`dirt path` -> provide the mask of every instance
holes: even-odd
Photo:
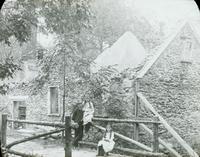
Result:
[[[63,148],[62,144],[58,144],[56,141],[54,144],[54,141],[50,142],[46,142],[46,140],[42,140],[43,139],[39,140],[35,140],[28,142],[17,145],[11,148],[14,150],[25,153],[32,154],[36,154],[43,157],[64,157],[64,146]],[[78,150],[73,149],[72,153],[73,157],[96,157],[96,150],[88,149],[82,149]],[[9,136],[8,139],[8,143],[9,143],[18,139],[20,138],[18,138]]]
[[[60,140],[50,139],[38,139],[23,143],[22,143],[12,147],[12,150],[28,154],[37,154],[38,156],[39,157],[64,157],[64,147]],[[11,143],[12,142],[29,136],[34,134],[33,133],[31,130],[24,130],[20,132],[16,130],[12,131],[10,130],[7,137],[7,144]],[[73,149],[72,152],[72,156],[75,157],[96,157],[97,151],[93,149],[90,149],[82,148],[80,149]],[[126,157],[122,155],[113,154],[110,154],[109,157]]]

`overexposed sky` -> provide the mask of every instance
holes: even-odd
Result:
[[[152,24],[157,24],[160,22],[164,22],[168,29],[175,27],[177,24],[177,22],[186,21],[200,20],[200,14],[197,6],[194,0],[133,0],[134,5],[146,18]]]
[[[155,27],[159,27],[159,23],[162,22],[165,24],[165,28],[166,34],[170,33],[177,25],[179,23],[181,23],[181,21],[194,20],[199,20],[200,22],[200,14],[197,6],[195,2],[192,0],[123,0],[126,1],[128,5],[134,5],[139,12],[149,21],[151,25]],[[38,34],[38,39],[43,46],[47,47],[51,45],[54,43],[52,35],[47,36],[43,34]]]
[[[156,14],[161,18],[168,18],[172,19],[183,18],[194,17],[199,16],[199,12],[196,3],[192,0],[133,0],[135,4],[136,7],[142,12],[150,15],[149,16],[153,15],[151,14]]]

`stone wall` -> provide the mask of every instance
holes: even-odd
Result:
[[[140,91],[144,94],[147,99],[156,109],[167,121],[188,143],[193,146],[198,142],[200,131],[200,123],[198,122],[200,118],[200,58],[200,46],[196,39],[192,34],[193,33],[189,26],[186,26],[169,45],[141,81]],[[181,38],[183,34],[183,31],[191,35],[193,42],[193,46],[191,62],[181,62],[183,61],[181,57],[183,52],[183,42]],[[170,138],[169,141],[173,143],[176,142]]]
[[[11,89],[8,95],[12,97],[17,96],[27,96],[29,97],[25,100],[26,106],[26,118],[27,120],[44,121],[59,121],[61,120],[62,102],[63,88],[62,90],[61,82],[56,78],[58,77],[53,77],[47,82],[42,89],[37,91],[37,93],[33,94],[32,91],[33,90],[30,86],[26,84],[22,84]],[[48,99],[48,91],[50,86],[54,86],[59,87],[59,94],[58,99],[60,110],[60,114],[58,115],[49,115],[48,110],[49,110]],[[9,100],[8,102],[8,106],[12,106],[13,104],[13,100]]]

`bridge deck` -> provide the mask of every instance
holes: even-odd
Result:
[[[12,147],[12,150],[28,154],[36,154],[40,157],[40,156],[45,157],[64,157],[64,148],[62,144],[57,142],[54,141],[56,140],[49,141],[38,139],[39,140],[35,140],[20,144]],[[91,148],[85,149],[86,148],[82,148],[78,149],[73,149],[72,153],[73,157],[96,157],[97,152],[96,151],[95,149],[89,149]],[[18,139],[18,138],[10,136],[8,138],[8,143],[9,143]],[[123,157],[125,156],[115,154],[111,154],[108,156],[113,157]]]
[[[41,139],[38,139],[19,144],[15,146],[12,147],[12,150],[23,153],[30,154],[37,154],[38,156],[39,157],[53,157],[57,156],[60,157],[64,157],[64,145],[59,141],[61,140],[49,139],[45,139],[39,138]],[[73,149],[72,153],[73,157],[96,157],[97,152],[95,148],[96,148],[96,144],[92,144],[92,148],[90,143],[89,147],[85,148],[85,147],[78,149]],[[14,141],[21,139],[25,137],[30,136],[30,132],[22,130],[24,131],[20,132],[15,130],[13,133],[10,129],[9,134],[7,140],[7,144],[8,144]],[[148,154],[142,151],[136,150],[131,150],[132,151],[131,156],[149,156],[154,157],[152,156],[159,157],[164,156],[160,153],[157,153],[156,155],[155,153],[149,154],[151,153]],[[128,156],[116,154],[110,154],[109,157],[128,157]],[[122,149],[124,150],[120,150],[121,153],[126,152],[126,149]],[[128,150],[129,154],[130,152],[130,150]],[[80,142],[81,146],[83,145]],[[119,151],[118,149],[117,153]]]

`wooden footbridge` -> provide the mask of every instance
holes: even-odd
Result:
[[[167,144],[164,140],[159,137],[159,126],[162,125],[172,136],[183,149],[187,152],[188,156],[193,157],[199,157],[197,153],[182,139],[179,135],[167,122],[154,108],[148,101],[143,94],[138,91],[138,87],[139,85],[136,79],[135,92],[135,118],[131,119],[124,119],[102,118],[93,118],[93,127],[105,131],[104,127],[97,125],[96,121],[97,122],[123,123],[133,124],[135,129],[134,130],[134,138],[131,138],[126,135],[122,135],[116,131],[115,133],[115,137],[133,145],[137,146],[137,150],[126,148],[114,148],[114,151],[117,151],[119,153],[124,153],[132,155],[141,156],[166,156],[160,150],[160,146],[164,147],[172,156],[179,157],[183,156],[173,148]],[[53,134],[61,132],[64,132],[65,145],[64,148],[64,157],[72,157],[72,131],[76,126],[76,124],[72,123],[70,116],[65,116],[65,123],[57,122],[50,122],[42,121],[38,122],[34,121],[21,120],[9,119],[6,114],[3,114],[1,120],[1,138],[2,146],[8,153],[20,155],[24,157],[29,157],[32,155],[19,152],[15,151],[11,148],[16,145],[22,143]],[[7,144],[6,136],[7,128],[7,122],[17,123],[21,123],[26,124],[48,126],[55,127],[56,129],[52,131],[36,135],[19,140]],[[139,119],[138,116],[140,105],[143,105],[149,110],[153,113],[154,117],[153,119]],[[149,141],[152,141],[151,146],[149,146],[143,143],[139,142],[139,128],[144,128],[145,132],[153,137]],[[96,147],[98,143],[94,143],[82,141],[81,140],[80,145],[84,145],[90,147]],[[147,126],[152,125],[152,130]]]
[[[7,151],[5,152],[18,155],[26,157],[35,156],[33,155],[32,155],[16,151],[12,149],[11,148],[16,145],[36,139],[42,137],[57,133],[64,131],[65,133],[65,149],[64,147],[65,153],[65,157],[72,157],[72,130],[76,125],[71,122],[71,117],[66,115],[65,119],[65,123],[57,122],[47,122],[39,121],[41,122],[32,121],[20,120],[8,119],[6,114],[2,114],[1,125],[1,139],[3,148]],[[130,138],[124,135],[115,132],[115,137],[136,145],[142,149],[140,150],[133,150],[126,148],[115,148],[115,150],[120,151],[127,154],[127,153],[133,155],[158,156],[162,156],[165,154],[159,153],[158,131],[158,127],[160,123],[159,121],[156,121],[144,119],[131,119],[133,120],[127,119],[122,119],[100,118],[93,118],[93,127],[97,128],[101,130],[105,130],[105,128],[94,124],[96,123],[94,122],[101,122],[122,123],[127,123],[134,124],[136,123],[151,124],[154,126],[153,139],[153,148],[152,148]],[[10,143],[7,143],[6,137],[7,137],[7,122],[18,123],[47,126],[55,127],[58,128],[54,130],[49,132],[36,135],[29,137],[24,138]],[[84,145],[90,147],[96,147],[97,145],[96,143],[86,142],[81,141],[79,145]]]
[[[119,153],[123,153],[138,156],[167,156],[159,151],[160,145],[166,148],[171,155],[177,157],[181,157],[181,155],[174,149],[170,146],[163,140],[159,136],[159,125],[163,125],[167,130],[177,141],[186,151],[190,157],[198,157],[197,153],[182,139],[168,123],[164,120],[147,100],[142,93],[137,93],[136,102],[136,113],[137,111],[138,103],[142,104],[152,112],[156,116],[152,119],[139,119],[137,116],[133,119],[124,119],[102,118],[93,118],[93,127],[97,128],[101,130],[105,131],[105,128],[96,124],[96,122],[124,123],[134,124],[135,128],[134,133],[134,139],[131,138],[116,132],[115,133],[115,137],[132,144],[137,146],[139,149],[136,150],[127,148],[114,148],[114,151],[117,151]],[[38,122],[34,121],[20,120],[9,119],[6,114],[3,114],[1,120],[1,138],[2,146],[6,151],[8,153],[19,155],[25,157],[29,157],[34,155],[27,154],[13,150],[12,147],[18,144],[33,140],[42,137],[61,132],[64,132],[65,136],[64,135],[65,143],[64,152],[64,157],[72,157],[72,129],[75,128],[76,124],[72,123],[70,115],[65,117],[65,123],[57,122],[47,122],[42,121]],[[57,128],[52,131],[45,133],[40,134],[29,137],[9,143],[8,144],[6,139],[7,135],[7,123],[11,122],[14,123],[19,123],[36,125],[49,126]],[[152,135],[152,147],[139,142],[139,129],[140,127],[144,129],[148,135]],[[88,147],[95,147],[98,145],[95,143],[81,141],[79,145],[84,145]],[[149,129],[146,124],[153,126],[153,130]]]

